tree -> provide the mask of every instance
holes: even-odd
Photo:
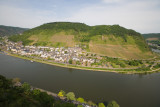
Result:
[[[72,64],[72,59],[69,59],[69,64]]]
[[[80,97],[76,100],[79,101],[81,103],[85,103],[85,100],[82,98]]]
[[[63,53],[67,54],[69,52],[66,51]]]
[[[120,107],[117,103],[116,101],[113,101],[109,102],[110,103],[106,106],[109,107]]]
[[[29,92],[30,90],[31,89],[29,84],[25,82],[22,84],[22,89],[23,87],[24,91]]]
[[[66,96],[65,92],[62,90],[60,90],[60,92],[58,94],[59,97],[63,97]]]
[[[76,64],[79,65],[80,65],[80,61],[76,61]]]
[[[104,107],[106,106],[102,103],[100,103],[99,102],[98,107]]]
[[[35,89],[32,91],[34,96],[36,96],[40,94],[40,90],[39,89]]]
[[[78,105],[77,107],[84,107],[82,105]]]
[[[37,98],[39,98],[37,100],[39,101],[42,106],[43,107],[52,107],[54,102],[55,101],[53,97],[49,95],[45,92],[40,92],[40,93]]]
[[[73,92],[70,92],[66,94],[68,100],[76,100],[75,95]]]

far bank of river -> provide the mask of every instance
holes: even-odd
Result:
[[[146,74],[138,74],[126,75],[117,73],[105,72],[95,72],[86,70],[67,68],[61,67],[35,62],[33,62],[26,60],[2,54],[0,54],[0,74],[5,76],[8,78],[14,78],[16,77],[20,78],[22,82],[27,82],[33,86],[36,87],[53,92],[58,93],[60,89],[66,92],[74,92],[77,97],[83,97],[86,101],[91,100],[94,102],[102,102],[107,103],[108,101],[115,100],[122,107],[160,107],[160,101],[159,103],[160,95],[160,84],[159,86],[160,80],[160,73]]]
[[[32,58],[18,55],[16,54],[7,53],[8,55],[19,58],[28,60],[42,63],[56,66],[68,68],[80,69],[85,70],[99,71],[108,72],[120,73],[127,74],[142,74],[142,73],[144,74],[149,73],[160,72],[160,71],[159,69],[155,70],[145,71],[138,71],[132,68],[130,69],[121,68],[123,69],[119,68],[108,69],[104,68],[99,68],[85,67],[79,66],[68,64],[59,63],[46,61],[42,59],[41,60],[39,59]]]

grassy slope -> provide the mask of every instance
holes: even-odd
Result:
[[[58,47],[56,46],[72,47],[76,45],[74,44],[86,44],[88,47],[87,51],[88,50],[92,52],[114,57],[120,57],[129,59],[133,58],[135,59],[152,57],[152,54],[149,49],[142,36],[138,33],[132,30],[126,29],[118,25],[111,25],[113,26],[108,25],[90,26],[80,23],[60,22],[54,22],[56,23],[51,23],[45,24],[30,30],[24,32],[22,36],[16,36],[9,38],[12,40],[16,42],[17,41],[23,41],[24,44],[36,45],[53,46]]]

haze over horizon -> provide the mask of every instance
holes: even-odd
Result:
[[[129,29],[133,29],[141,33],[159,33],[160,31],[160,1],[158,0],[131,0],[133,1],[127,0],[1,0],[0,3],[0,25],[12,26],[28,28],[32,28],[41,25],[45,23],[61,21],[74,22],[78,22],[93,26],[94,25],[108,25],[119,24],[119,25]]]

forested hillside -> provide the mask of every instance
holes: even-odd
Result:
[[[151,40],[149,41],[154,40],[160,40],[160,33],[150,33],[148,34],[142,34],[143,36],[146,40]]]
[[[12,36],[10,35],[20,34],[29,29],[25,28],[21,28],[17,27],[6,26],[0,25],[0,36]]]
[[[15,80],[11,80],[7,79],[4,77],[0,75],[0,107],[75,107],[77,106],[71,103],[65,103],[60,101],[56,101],[53,97],[49,95],[45,92],[41,92],[40,90],[36,89],[33,90],[28,83],[23,83],[22,86],[14,86],[14,82],[16,82]]]
[[[127,29],[118,25],[107,25],[89,26],[85,24],[81,23],[61,22],[55,22],[51,23],[48,23],[29,30],[24,32],[21,36],[18,35],[10,37],[9,39],[15,42],[22,41],[24,45],[36,45],[60,47],[72,47],[76,45],[84,46],[85,44],[85,49],[88,51],[96,53],[113,57],[132,58],[140,58],[151,57],[152,55],[149,48],[141,34],[133,30],[129,29]]]

